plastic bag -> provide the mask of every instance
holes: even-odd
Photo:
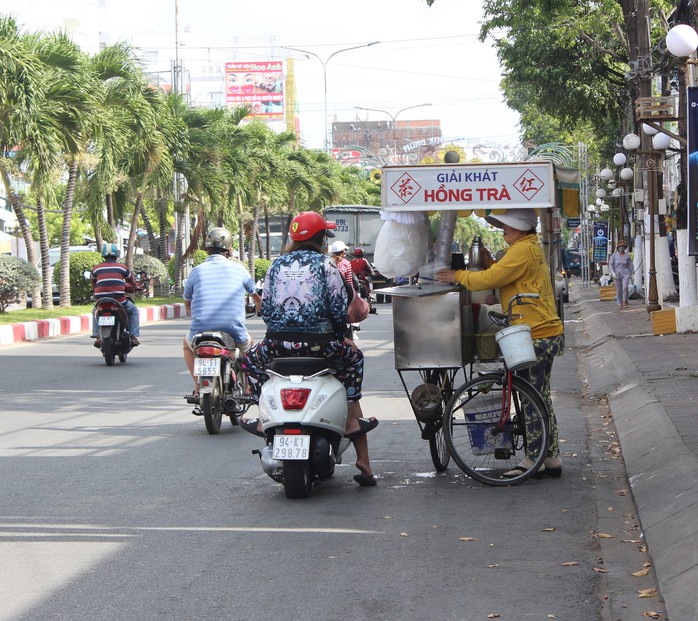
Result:
[[[428,228],[424,222],[408,224],[392,221],[385,221],[380,229],[376,242],[374,256],[375,267],[380,273],[389,278],[400,276],[413,276],[418,272],[426,257],[426,247],[428,236]]]

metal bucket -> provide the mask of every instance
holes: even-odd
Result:
[[[503,356],[507,366],[510,370],[515,371],[531,367],[536,363],[536,357],[532,339],[530,326],[523,324],[522,325],[510,326],[501,330],[496,333],[495,337]]]
[[[438,386],[428,383],[417,386],[411,394],[411,401],[415,415],[420,422],[426,423],[430,422],[439,417],[442,413],[442,393]]]

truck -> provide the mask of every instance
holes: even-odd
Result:
[[[373,264],[376,240],[383,223],[380,212],[381,208],[376,206],[362,205],[330,205],[324,209],[324,216],[327,221],[335,222],[337,226],[335,232],[335,240],[343,241],[349,248],[349,256],[355,248],[363,249],[364,257],[368,262]],[[373,284],[377,302],[390,301],[389,296],[380,295],[379,289],[394,284],[377,272]]]

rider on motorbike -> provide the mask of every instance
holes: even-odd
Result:
[[[353,273],[355,274],[360,284],[360,290],[363,298],[369,299],[370,295],[370,287],[369,285],[370,279],[374,277],[375,273],[371,265],[364,257],[364,251],[360,248],[355,248],[352,254],[354,258],[350,262]]]
[[[211,229],[205,239],[205,250],[209,255],[207,259],[192,270],[186,282],[183,295],[185,308],[192,317],[192,322],[183,344],[184,360],[194,382],[194,398],[198,395],[199,388],[194,372],[195,356],[192,345],[192,338],[199,332],[218,331],[229,334],[234,338],[237,347],[242,354],[251,347],[253,342],[247,331],[245,323],[245,293],[249,294],[253,299],[258,312],[262,300],[255,290],[255,283],[246,269],[239,263],[229,260],[233,239],[231,232],[221,226]]]
[[[120,253],[118,246],[113,243],[104,243],[101,252],[104,261],[98,264],[92,269],[91,280],[94,298],[98,300],[104,298],[111,298],[119,302],[123,307],[129,319],[129,333],[131,337],[131,346],[139,346],[139,312],[135,304],[126,295],[128,287],[135,291],[136,285],[133,277],[127,266],[117,261]],[[99,337],[97,321],[93,318],[92,338],[96,339],[94,345],[99,348],[101,344]]]
[[[261,312],[267,327],[266,337],[245,354],[241,362],[254,398],[258,399],[262,383],[268,379],[265,369],[274,358],[294,356],[327,358],[336,365],[337,379],[344,384],[347,393],[348,415],[345,436],[353,441],[357,455],[356,467],[361,471],[354,478],[362,486],[375,485],[376,481],[370,466],[366,433],[378,425],[376,418],[363,418],[360,404],[364,357],[353,341],[345,337],[348,294],[341,275],[334,262],[323,252],[326,237],[334,237],[335,223],[326,221],[316,212],[303,212],[292,220],[290,228],[291,243],[284,254],[272,263],[264,283]],[[246,428],[255,429],[259,421],[245,419],[240,423]]]

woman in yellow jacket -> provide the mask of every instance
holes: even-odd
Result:
[[[503,257],[495,263],[485,250],[484,264],[486,269],[477,271],[441,269],[436,275],[438,282],[455,282],[472,291],[499,289],[502,307],[506,308],[512,297],[519,293],[539,293],[539,298],[526,300],[527,304],[516,308],[522,317],[512,321],[512,325],[525,324],[530,325],[537,361],[533,367],[517,372],[540,392],[548,406],[550,418],[550,437],[547,458],[536,476],[561,477],[562,469],[558,440],[558,428],[552,405],[550,393],[550,380],[554,356],[562,354],[563,342],[563,325],[557,313],[554,292],[548,266],[536,233],[537,216],[534,210],[508,210],[505,214],[485,217],[489,223],[503,230],[505,242],[510,245]],[[504,475],[515,476],[528,469],[523,463]]]

